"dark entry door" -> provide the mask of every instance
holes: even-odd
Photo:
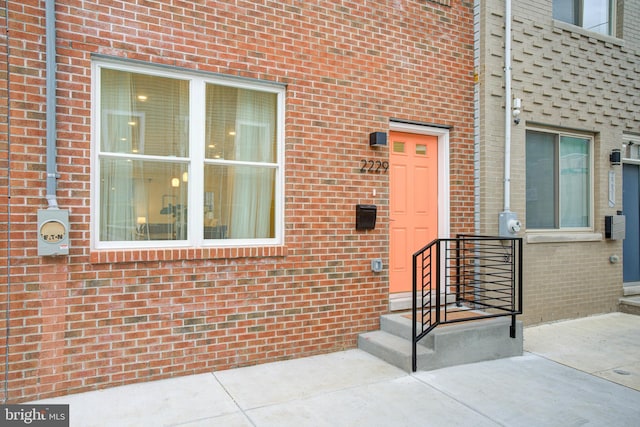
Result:
[[[632,282],[640,282],[640,165],[632,164],[623,164],[623,212],[626,218],[626,228],[625,239],[623,245],[623,282],[628,284]]]

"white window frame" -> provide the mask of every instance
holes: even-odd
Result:
[[[552,239],[557,239],[558,235],[562,234],[583,233],[591,233],[594,231],[595,197],[594,193],[595,189],[594,146],[594,134],[570,132],[555,129],[543,128],[526,128],[527,132],[531,131],[552,134],[559,138],[563,136],[580,138],[589,140],[589,202],[588,221],[589,225],[585,227],[570,227],[546,228],[540,229],[527,227],[526,233],[538,233],[544,235],[548,234],[554,236]],[[599,236],[588,236],[586,235],[581,238],[573,238],[567,237],[567,240],[598,240]],[[558,204],[555,208],[558,212],[553,213],[558,216],[561,209],[562,200],[561,195],[558,200]],[[558,174],[557,165],[554,165],[554,174]],[[529,242],[535,242],[535,238],[529,238]],[[527,161],[525,158],[525,167],[527,167]],[[545,241],[544,236],[539,241]],[[556,186],[561,185],[557,181]],[[525,144],[527,143],[525,136]],[[527,211],[524,215],[528,215]],[[525,206],[527,205],[525,199]],[[560,239],[561,241],[566,239]]]
[[[584,0],[568,0],[573,3],[578,2],[580,3],[579,8],[579,17],[578,15],[579,22],[570,22],[559,19],[554,17],[555,20],[571,25],[575,26],[582,29],[587,32],[612,37],[616,37],[616,32],[617,6],[617,0],[610,0],[609,7],[609,11],[610,15],[609,20],[609,27],[607,32],[605,33],[593,30],[585,27],[583,22],[584,18]],[[554,4],[557,0],[553,0]]]
[[[284,183],[285,171],[284,162],[285,86],[281,84],[215,74],[127,61],[109,58],[95,58],[92,62],[92,90],[91,169],[91,248],[96,250],[109,249],[221,247],[248,247],[281,245],[284,241]],[[110,157],[122,157],[145,160],[160,160],[167,162],[187,163],[189,180],[188,207],[200,207],[200,209],[188,208],[188,234],[186,240],[164,240],[100,241],[100,184],[100,134],[102,118],[100,112],[100,74],[102,68],[189,81],[189,108],[190,114],[189,157],[164,157],[145,155],[110,153]],[[206,113],[205,88],[206,84],[215,84],[276,94],[277,101],[276,122],[275,120],[277,150],[275,163],[266,165],[275,169],[275,234],[274,238],[248,239],[204,239],[204,231],[202,226],[191,226],[191,224],[204,224],[204,191],[203,184],[205,163],[228,164],[236,164],[240,162],[205,159],[206,144],[204,142]]]
[[[640,136],[628,134],[623,134],[622,155],[622,159],[625,163],[640,164]]]

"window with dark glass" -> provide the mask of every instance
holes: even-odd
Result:
[[[591,138],[555,133],[535,131],[527,131],[526,144],[526,213],[528,229],[553,229],[586,228],[591,226],[592,183],[591,174]]]

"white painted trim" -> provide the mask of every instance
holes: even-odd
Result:
[[[285,164],[285,85],[251,79],[227,78],[220,74],[196,72],[178,67],[158,66],[137,61],[120,60],[96,56],[92,62],[92,86],[91,95],[92,103],[91,182],[90,190],[91,194],[91,250],[211,247],[253,247],[282,245],[285,240],[285,220],[284,216],[285,196],[284,190]],[[188,206],[202,207],[202,201],[205,157],[203,140],[205,121],[205,86],[208,83],[259,91],[276,95],[278,109],[276,113],[277,138],[277,163],[261,165],[276,168],[276,234],[275,238],[251,239],[227,239],[212,241],[205,241],[201,227],[189,227],[188,239],[165,241],[144,241],[140,240],[124,241],[100,241],[99,170],[101,156],[135,158],[147,160],[161,160],[165,162],[178,162],[187,164],[190,184],[188,199]],[[189,157],[177,158],[158,156],[115,153],[101,153],[99,144],[101,127],[100,104],[100,77],[102,68],[189,81],[190,123]],[[201,208],[188,209],[188,224],[202,224],[204,214]],[[227,162],[227,164],[243,162]]]
[[[603,234],[595,232],[569,232],[560,230],[556,232],[526,232],[526,239],[527,243],[560,243],[583,242],[603,241]]]
[[[625,144],[632,144],[640,147],[640,136],[623,133],[623,140],[622,161],[623,163],[632,164],[636,164],[636,165],[640,164],[640,160],[639,156],[633,157],[625,157],[626,154],[625,149]]]
[[[450,157],[449,136],[449,129],[429,126],[391,121],[389,127],[390,131],[436,136],[438,139],[438,238],[450,238],[450,172],[449,161]]]

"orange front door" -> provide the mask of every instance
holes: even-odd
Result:
[[[438,138],[434,136],[395,132],[390,132],[390,152],[389,156],[390,186],[390,262],[389,269],[390,293],[409,292],[412,287],[412,254],[436,238],[438,230],[437,206],[438,194],[437,169],[438,151]]]

